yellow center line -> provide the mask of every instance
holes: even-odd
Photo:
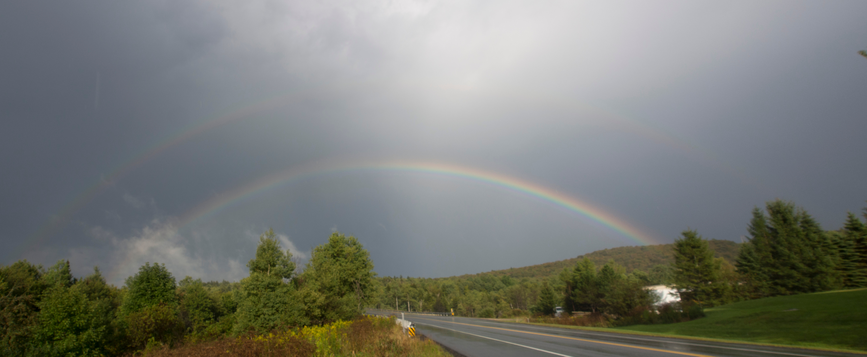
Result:
[[[428,319],[417,317],[417,319],[439,322],[443,322],[462,325],[485,328],[506,331],[528,334],[550,337],[566,339],[592,343],[602,344],[615,346],[660,352],[674,354],[698,357],[710,357],[712,356],[691,353],[645,347],[609,342],[590,340],[573,337],[556,335],[518,330],[487,326],[439,320]]]

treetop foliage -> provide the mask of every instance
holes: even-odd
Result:
[[[164,265],[158,263],[152,264],[148,262],[140,268],[137,274],[126,279],[125,285],[128,289],[121,308],[121,314],[127,315],[138,311],[146,307],[157,305],[161,303],[165,303],[171,305],[176,305],[178,301],[177,295],[175,294],[176,282],[172,274],[168,271]]]
[[[56,264],[49,268],[44,277],[47,284],[51,286],[61,285],[65,287],[70,287],[75,282],[72,276],[68,260],[59,260]]]
[[[292,255],[288,248],[285,252],[281,250],[279,243],[273,229],[270,229],[262,234],[256,252],[256,257],[248,262],[247,266],[250,270],[250,274],[263,274],[267,276],[275,276],[284,279],[290,279],[294,273],[295,269],[295,264],[291,261]]]
[[[334,232],[329,238],[328,242],[313,249],[312,256],[302,276],[302,281],[306,286],[310,298],[317,299],[322,302],[319,318],[326,320],[348,319],[361,312],[361,310],[373,297],[370,293],[373,287],[375,274],[373,270],[374,266],[369,257],[369,253],[355,237]]]
[[[840,285],[839,263],[840,252],[839,241],[835,242],[832,235],[823,231],[819,225],[806,211],[790,202],[775,200],[767,203],[765,212],[758,208],[753,209],[753,217],[748,227],[749,241],[742,249],[737,261],[737,269],[745,278],[751,297],[761,297],[821,291]]]

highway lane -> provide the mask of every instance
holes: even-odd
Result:
[[[738,357],[745,356],[772,357],[864,356],[864,355],[791,348],[785,348],[668,338],[580,330],[501,322],[482,319],[406,314],[406,319],[414,323],[418,332],[468,357],[503,356],[701,356],[727,356]]]

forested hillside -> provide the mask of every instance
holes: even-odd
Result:
[[[573,311],[586,311],[614,316],[617,324],[654,323],[654,315],[644,314],[654,303],[645,286],[661,284],[678,286],[682,307],[671,311],[684,311],[688,316],[670,316],[664,320],[671,322],[701,316],[701,309],[741,300],[867,286],[867,225],[850,212],[843,228],[826,232],[804,209],[790,202],[776,200],[766,203],[765,209],[755,208],[743,244],[722,240],[705,240],[697,231],[685,230],[674,244],[637,247],[622,247],[598,251],[571,259],[525,267],[443,278],[380,277],[375,306],[410,311],[453,311],[457,315],[481,317],[498,317],[524,314],[551,315],[557,305]]]
[[[458,278],[480,277],[486,275],[497,277],[508,276],[515,279],[526,278],[545,278],[557,275],[565,268],[573,268],[578,261],[586,257],[597,266],[602,266],[610,260],[626,268],[627,273],[637,270],[650,272],[658,265],[669,266],[673,261],[674,244],[662,244],[664,245],[618,247],[596,251],[568,259],[529,266],[459,276]],[[738,255],[740,244],[727,240],[710,239],[708,242],[710,249],[714,252],[714,256],[724,259],[733,265]]]

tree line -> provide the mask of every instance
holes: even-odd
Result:
[[[544,277],[528,277],[530,270],[513,269],[474,275],[434,279],[395,277],[378,277],[376,307],[407,311],[453,312],[457,315],[476,317],[502,317],[553,314],[555,306],[561,306],[567,311],[584,311],[618,317],[638,316],[653,308],[659,298],[645,288],[649,285],[663,284],[676,286],[682,306],[676,308],[684,312],[692,306],[700,309],[742,300],[782,295],[867,286],[867,227],[855,214],[849,213],[844,228],[827,232],[803,209],[790,202],[775,200],[767,203],[764,210],[755,207],[748,229],[747,241],[735,252],[719,241],[703,239],[695,230],[684,231],[671,248],[663,248],[671,263],[653,265],[649,272],[634,268],[629,270],[612,259],[601,265],[594,264],[595,253],[581,257],[555,274]],[[735,256],[734,262],[715,255],[711,246],[726,248],[725,256]],[[633,257],[648,259],[639,254],[629,255],[613,251],[608,255],[627,260]],[[516,279],[508,274],[515,271],[524,278]],[[550,270],[549,265],[538,265],[535,269]],[[651,261],[660,253],[653,251]],[[639,247],[647,251],[655,247]]]
[[[90,276],[76,279],[72,276],[69,261],[61,261],[47,269],[22,260],[0,269],[0,356],[96,356],[125,354],[150,346],[175,344],[184,340],[204,339],[248,333],[263,333],[282,328],[321,324],[355,318],[372,299],[375,273],[368,253],[356,238],[333,233],[326,243],[314,248],[310,262],[299,274],[290,252],[282,250],[272,229],[260,236],[255,258],[248,262],[249,276],[236,283],[203,282],[188,276],[178,282],[164,265],[147,263],[120,288],[108,284],[97,267]]]
[[[187,276],[178,282],[164,265],[147,263],[120,288],[107,284],[97,267],[90,276],[73,278],[68,261],[61,261],[46,269],[22,260],[0,269],[0,356],[120,355],[155,345],[171,345],[184,340],[267,332],[288,327],[316,325],[355,317],[366,307],[414,311],[454,312],[458,316],[495,317],[550,315],[558,305],[569,311],[585,311],[617,320],[619,324],[655,322],[655,315],[647,313],[659,299],[645,287],[655,284],[674,284],[682,303],[677,309],[690,317],[700,316],[694,310],[747,299],[847,288],[867,287],[867,226],[851,212],[841,230],[826,231],[804,210],[791,203],[778,200],[767,203],[764,210],[756,208],[748,225],[748,241],[742,244],[734,263],[715,255],[710,245],[722,246],[692,230],[684,231],[671,248],[671,264],[657,264],[649,271],[629,269],[611,259],[600,266],[586,255],[552,276],[514,278],[508,275],[483,274],[445,278],[377,277],[367,251],[356,238],[333,233],[325,244],[316,247],[303,270],[297,268],[289,251],[283,251],[272,229],[261,235],[255,257],[248,262],[249,276],[238,282],[205,282]]]

